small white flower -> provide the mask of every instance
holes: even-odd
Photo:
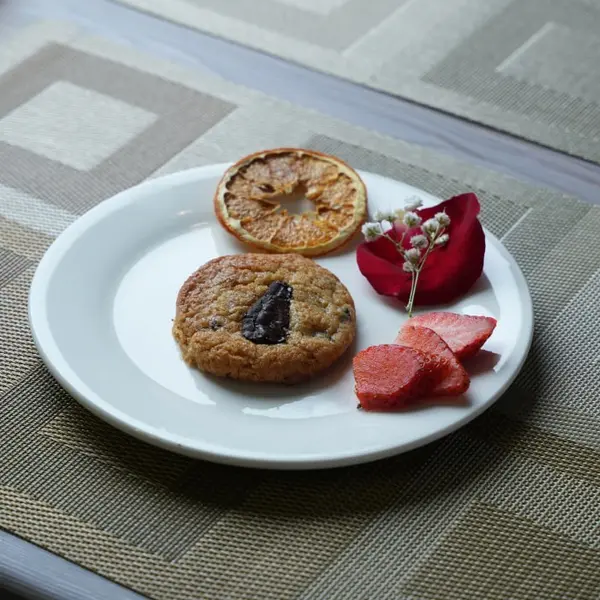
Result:
[[[387,233],[389,231],[393,228],[393,226],[391,222],[387,220],[382,220],[380,224],[383,233]]]
[[[429,243],[427,237],[424,235],[419,234],[411,237],[410,242],[413,248],[424,249],[428,246]]]
[[[398,209],[394,211],[394,216],[395,220],[402,220],[406,211],[403,209]]]
[[[378,222],[387,221],[393,222],[398,218],[392,210],[383,211],[377,210],[374,215],[374,220]]]
[[[405,202],[404,210],[407,211],[413,211],[421,207],[423,203],[422,201],[418,196],[414,195],[406,199]]]
[[[382,227],[380,223],[374,222],[368,222],[363,225],[361,230],[366,241],[370,242],[374,241],[380,237],[383,233]]]
[[[443,234],[439,236],[435,242],[436,245],[441,246],[446,244],[449,240],[449,235],[447,234]]]
[[[420,225],[422,220],[416,213],[412,212],[406,212],[403,218],[403,222],[406,226],[411,228],[416,227]]]
[[[409,262],[404,262],[403,265],[403,270],[408,273],[410,273],[414,272],[414,265]]]
[[[449,226],[451,221],[448,215],[444,212],[438,212],[440,213],[436,213],[434,218],[439,222],[442,227],[447,227]]]
[[[438,220],[433,218],[424,222],[421,228],[423,232],[431,236],[435,234],[438,230],[440,228],[440,224]]]
[[[412,248],[405,251],[404,256],[406,261],[414,265],[418,264],[421,258],[421,251],[416,248]]]

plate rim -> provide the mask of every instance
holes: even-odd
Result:
[[[153,427],[138,425],[139,420],[119,418],[120,411],[112,406],[110,410],[103,405],[107,404],[74,373],[76,382],[72,382],[50,356],[52,350],[58,353],[68,367],[68,362],[54,341],[46,323],[44,305],[46,291],[54,271],[74,240],[105,216],[124,205],[123,201],[133,203],[148,190],[158,191],[197,180],[221,175],[231,163],[218,163],[193,168],[143,181],[101,202],[79,217],[56,237],[37,265],[28,293],[28,316],[33,340],[43,362],[60,385],[85,409],[116,428],[144,442],[194,458],[224,464],[245,467],[280,470],[312,470],[360,464],[398,455],[428,444],[459,429],[483,413],[505,393],[522,369],[531,348],[534,330],[533,304],[527,282],[518,264],[499,239],[484,228],[484,232],[511,266],[523,304],[521,308],[529,330],[525,345],[521,345],[522,355],[513,373],[489,399],[449,425],[411,442],[390,446],[380,450],[355,451],[331,454],[327,457],[273,455],[251,451],[244,454],[213,445],[211,449],[192,447],[172,439],[168,433],[161,434]],[[441,201],[438,197],[403,182],[368,171],[358,170],[359,174],[405,184],[418,191],[421,195]]]

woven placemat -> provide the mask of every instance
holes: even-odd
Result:
[[[598,363],[600,352],[600,210],[550,191],[542,190],[245,90],[199,72],[193,73],[61,26],[41,24],[0,46],[0,477],[0,526],[156,600],[230,599],[527,599],[596,600],[600,595],[600,417]],[[188,167],[233,159],[260,147],[302,145],[337,154],[357,167],[409,182],[441,197],[470,189],[481,195],[484,223],[516,257],[529,282],[535,307],[536,333],[531,354],[518,380],[496,406],[466,428],[418,451],[369,465],[326,472],[278,473],[223,467],[180,457],[133,440],[86,413],[47,373],[33,345],[27,319],[27,293],[37,261],[56,235],[80,214],[113,193],[149,177]]]
[[[600,162],[600,0],[155,0],[115,0],[159,16],[373,88],[397,95],[595,162]]]

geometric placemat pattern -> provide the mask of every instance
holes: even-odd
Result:
[[[116,0],[123,3],[202,31],[244,44],[271,54],[451,113],[595,162],[600,162],[600,2],[594,0],[375,0],[366,3],[359,0],[153,0]]]
[[[0,46],[0,332],[0,526],[145,595],[162,600],[231,599],[506,599],[592,600],[600,597],[600,380],[597,376],[600,351],[600,244],[600,209],[549,190],[539,189],[410,144],[384,137],[230,84],[207,73],[193,72],[100,39],[87,38],[68,26],[40,24]],[[530,284],[537,331],[527,365],[507,394],[488,412],[458,432],[417,451],[373,464],[325,472],[279,473],[220,466],[181,457],[132,439],[88,414],[49,376],[33,345],[27,321],[27,295],[35,265],[54,238],[81,213],[127,185],[179,169],[233,159],[265,146],[304,145],[340,156],[355,166],[400,179],[442,197],[472,189],[482,198],[482,220],[516,258]]]

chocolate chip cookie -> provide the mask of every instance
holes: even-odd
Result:
[[[189,277],[178,293],[173,333],[188,364],[213,375],[251,381],[292,383],[306,379],[328,367],[343,354],[354,338],[356,329],[355,307],[351,295],[336,276],[310,259],[294,254],[242,254],[217,258],[205,264]]]

